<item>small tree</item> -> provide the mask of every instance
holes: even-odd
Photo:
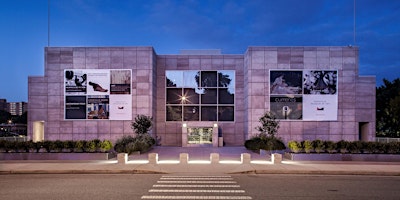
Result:
[[[275,137],[279,128],[279,122],[274,115],[270,112],[266,112],[262,117],[260,117],[259,121],[261,124],[261,126],[257,126],[256,129],[257,130],[260,132],[259,136],[262,137]]]
[[[131,127],[136,134],[141,135],[147,134],[151,129],[152,125],[152,117],[144,115],[138,115],[137,117],[136,115],[134,122],[131,123]]]

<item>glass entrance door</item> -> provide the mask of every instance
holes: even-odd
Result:
[[[208,144],[212,145],[213,128],[209,127],[202,127],[200,128],[188,128],[188,144]]]

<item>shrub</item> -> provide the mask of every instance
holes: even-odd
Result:
[[[124,136],[120,139],[117,140],[115,145],[114,148],[116,152],[121,153],[126,153],[130,154],[136,151],[145,152],[151,149],[151,148],[156,142],[154,138],[147,134],[144,134],[140,135],[135,136],[137,137],[128,136]]]
[[[325,145],[323,141],[321,140],[314,140],[312,143],[315,151],[316,153],[320,153],[325,151]]]
[[[75,151],[78,152],[85,152],[86,148],[85,150],[86,145],[86,141],[82,140],[78,140],[80,141],[76,141],[75,144]]]
[[[292,152],[297,153],[301,151],[302,150],[301,148],[301,144],[296,141],[292,140],[293,141],[289,141],[288,146],[291,151]]]
[[[60,140],[55,140],[57,141],[52,141],[50,145],[50,149],[57,152],[62,152],[62,151],[64,147],[64,143]]]
[[[75,147],[75,142],[71,140],[65,140],[67,141],[63,141],[63,147],[64,149],[70,151],[68,152],[73,152]]]
[[[331,141],[325,141],[324,144],[326,148],[326,151],[328,151],[328,153],[334,153],[336,150],[337,144],[335,142]]]
[[[16,151],[16,141],[6,141],[4,145],[4,149],[6,153],[7,151],[7,153],[11,151],[12,150]]]
[[[98,148],[98,143],[99,139],[98,141],[96,140],[93,140],[86,142],[85,147],[86,151],[91,152],[96,152],[96,151]]]
[[[7,141],[5,140],[0,140],[0,150],[4,150],[5,144]]]
[[[16,147],[19,153],[20,152],[24,152],[28,153],[30,150],[31,149],[33,148],[33,142],[31,141],[18,141],[20,142],[16,142]]]
[[[50,153],[52,149],[51,150],[52,142],[53,141],[43,141],[42,146],[46,151],[46,152]]]
[[[386,143],[386,151],[384,152],[391,154],[395,154],[400,153],[400,143],[398,142],[388,142],[390,143]]]
[[[361,141],[352,141],[354,142],[349,142],[348,147],[348,151],[351,153],[359,153],[363,152],[363,142]]]
[[[112,141],[107,140],[103,140],[100,145],[100,148],[102,152],[107,152],[111,150],[113,146],[111,142]]]
[[[255,151],[257,151],[261,149],[270,151],[273,150],[282,150],[286,149],[286,147],[282,141],[281,139],[274,137],[261,137],[257,136],[245,141],[245,147],[250,150]]]
[[[42,148],[43,142],[37,141],[39,142],[33,142],[32,144],[32,148],[36,151],[34,152],[39,153],[40,149]]]
[[[347,153],[349,145],[349,142],[348,141],[340,140],[341,141],[337,142],[337,151],[343,153]]]
[[[306,141],[302,141],[301,144],[302,147],[306,153],[311,153],[312,150],[313,152],[314,148],[312,142],[308,140],[304,140]]]
[[[245,145],[246,149],[252,150],[253,151],[260,150],[261,148],[261,143],[262,143],[260,138],[258,136],[257,138],[253,138],[245,141]]]

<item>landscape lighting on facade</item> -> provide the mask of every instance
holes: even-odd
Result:
[[[373,141],[375,137],[375,76],[358,76],[358,47],[250,47],[242,55],[196,52],[174,55],[157,55],[152,47],[45,47],[45,75],[40,77],[29,77],[28,135],[36,140],[74,140],[107,139],[113,141],[125,135],[133,134],[130,124],[138,114],[153,116],[153,137],[157,136],[165,146],[218,146],[217,140],[222,137],[225,145],[243,145],[245,140],[257,134],[255,127],[259,126],[259,118],[266,112],[270,112],[281,122],[277,136],[286,142],[292,140],[316,139],[337,141],[342,140],[356,140]]]

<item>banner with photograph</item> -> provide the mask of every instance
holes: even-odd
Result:
[[[132,120],[132,108],[131,81],[132,71],[129,69],[117,69],[113,70],[105,69],[68,69],[64,71],[64,79],[65,113],[65,119],[69,119],[108,120]]]
[[[338,109],[337,72],[336,70],[270,70],[270,110],[278,119],[291,120],[327,121],[333,121],[337,120]]]
[[[65,96],[65,119],[86,119],[86,96]]]

